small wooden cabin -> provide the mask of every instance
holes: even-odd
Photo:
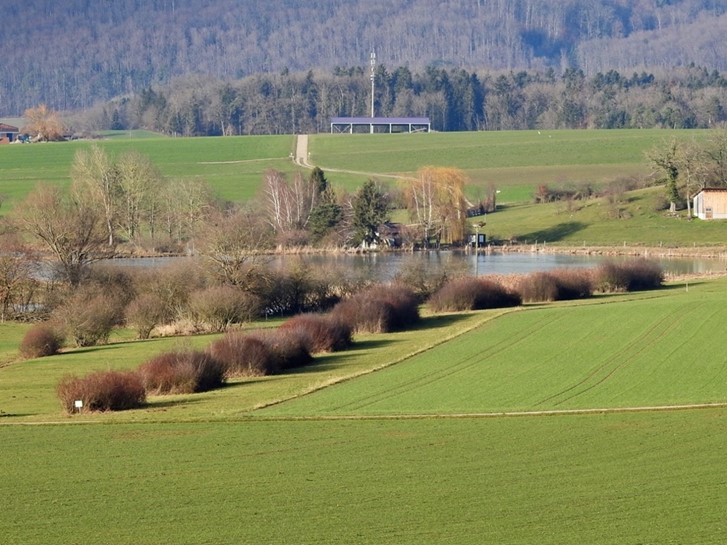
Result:
[[[8,124],[0,123],[0,144],[12,143],[18,138],[19,132],[19,128]]]
[[[723,219],[727,219],[727,188],[704,188],[693,198],[693,205],[694,215],[700,219],[704,220]]]

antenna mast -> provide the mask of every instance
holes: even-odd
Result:
[[[373,119],[375,116],[374,102],[375,92],[375,77],[376,55],[372,50],[370,57],[370,69],[371,91],[371,118]],[[371,127],[371,131],[373,134],[373,123]]]

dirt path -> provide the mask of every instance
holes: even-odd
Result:
[[[297,165],[302,166],[308,168],[314,168],[308,161],[309,156],[308,145],[308,140],[309,138],[307,134],[296,135],[296,151],[294,161]]]
[[[311,169],[320,165],[315,165],[310,162],[310,154],[308,147],[309,135],[296,135],[296,151],[294,159],[294,163],[305,168]],[[406,176],[391,174],[385,174],[376,172],[358,171],[343,169],[337,169],[320,166],[320,168],[326,172],[333,172],[353,174],[370,177],[400,179],[414,179]]]

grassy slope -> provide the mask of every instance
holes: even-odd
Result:
[[[9,198],[11,205],[25,195],[38,182],[63,185],[69,185],[71,165],[76,151],[94,144],[100,145],[112,155],[129,150],[134,150],[149,156],[154,164],[158,166],[164,175],[171,177],[199,177],[207,180],[221,198],[240,201],[251,198],[260,186],[264,171],[271,168],[292,172],[293,166],[288,156],[293,150],[294,136],[231,137],[221,138],[151,138],[145,133],[142,137],[118,137],[92,142],[87,141],[26,145],[12,145],[0,147],[0,193]]]
[[[569,210],[565,203],[538,204],[524,203],[502,206],[496,213],[487,215],[487,224],[484,230],[490,238],[505,240],[516,239],[521,242],[532,243],[537,241],[566,246],[620,246],[625,243],[629,245],[664,246],[721,246],[727,243],[727,235],[724,222],[687,221],[684,215],[673,217],[664,212],[654,211],[654,202],[663,192],[662,187],[657,187],[628,193],[619,216],[605,199],[593,199],[577,203]]]
[[[651,171],[644,158],[644,152],[672,137],[685,138],[704,135],[705,131],[621,130],[594,130],[584,131],[565,130],[561,131],[519,131],[382,135],[318,135],[310,138],[311,160],[325,169],[341,169],[365,172],[410,175],[423,166],[430,165],[459,167],[469,173],[473,186],[473,195],[492,182],[501,190],[500,202],[516,202],[530,199],[535,186],[541,183],[557,184],[590,182],[599,183],[621,177],[644,175]],[[343,182],[358,185],[365,176],[348,176]]]

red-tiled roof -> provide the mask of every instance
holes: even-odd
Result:
[[[19,128],[9,125],[2,123],[0,123],[0,132],[19,132]]]

